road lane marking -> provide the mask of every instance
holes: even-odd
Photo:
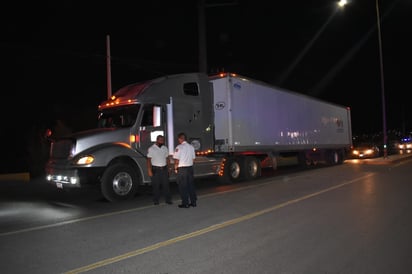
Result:
[[[0,233],[0,236],[5,236],[17,234],[45,229],[50,228],[61,226],[74,223],[96,219],[107,217],[130,212],[141,210],[151,207],[153,207],[153,205],[149,206],[147,206],[136,208],[119,211],[104,214],[96,215],[88,217],[81,218],[65,221],[57,223],[39,226],[28,228],[17,230],[12,231],[8,232]]]
[[[74,274],[86,272],[92,270],[114,263],[146,253],[167,246],[174,244],[178,242],[202,235],[207,233],[233,225],[262,215],[299,202],[342,187],[373,176],[373,174],[368,174],[366,175],[319,191],[294,199],[293,199],[277,205],[236,218],[217,224],[189,233],[179,236],[139,249],[106,259],[81,267],[65,272],[65,274]]]

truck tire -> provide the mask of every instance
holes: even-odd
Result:
[[[130,166],[126,164],[122,163],[116,163],[109,166],[105,171],[101,179],[101,191],[105,199],[111,202],[126,200],[133,198],[137,191],[138,185],[138,176],[136,171]]]
[[[241,180],[241,165],[238,158],[228,158],[225,163],[223,172],[223,176],[219,176],[218,179],[220,183],[225,184],[230,183],[234,183]]]
[[[244,158],[244,159],[242,167],[242,177],[246,180],[252,180],[256,178],[260,177],[261,173],[261,167],[260,162],[256,157],[248,156]]]

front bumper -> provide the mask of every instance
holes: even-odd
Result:
[[[71,169],[59,169],[48,167],[46,170],[46,180],[51,183],[56,185],[59,188],[81,188],[92,185],[98,184],[100,176],[104,169],[105,168],[94,168],[90,167]]]

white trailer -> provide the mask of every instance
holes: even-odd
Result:
[[[213,85],[214,103],[215,152],[233,153],[231,172],[233,177],[242,176],[242,169],[244,170],[243,177],[253,178],[259,175],[258,171],[264,162],[276,169],[279,162],[285,157],[296,156],[297,160],[306,165],[315,164],[321,161],[331,164],[337,164],[342,163],[351,147],[352,141],[350,109],[345,107],[322,101],[305,95],[275,87],[259,81],[229,73],[211,77],[210,81]],[[266,155],[271,160],[267,161]]]

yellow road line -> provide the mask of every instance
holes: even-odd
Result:
[[[97,262],[92,264],[68,271],[66,274],[72,274],[81,273],[95,269],[114,263],[133,257],[155,250],[159,248],[167,246],[185,240],[210,232],[236,224],[262,215],[276,210],[284,207],[319,195],[323,193],[331,191],[344,186],[366,178],[371,176],[374,174],[369,174],[362,177],[337,185],[294,199],[290,200],[280,204],[255,212],[214,225],[186,234],[164,241],[139,249],[117,256],[103,260]]]

